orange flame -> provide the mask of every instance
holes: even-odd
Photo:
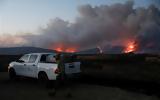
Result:
[[[59,47],[54,49],[57,51],[60,52],[64,51],[63,50],[63,49]]]
[[[128,42],[128,43],[125,50],[123,51],[126,53],[134,52],[136,49],[136,47],[135,42]]]
[[[54,49],[59,52],[65,52],[72,53],[76,52],[76,49],[74,48],[63,48],[59,47]]]
[[[77,51],[78,50],[74,47],[67,47],[61,44],[62,45],[51,46],[50,49],[56,50],[58,52],[64,52],[73,53]]]
[[[67,52],[73,53],[77,50],[74,48],[68,48],[64,51]]]

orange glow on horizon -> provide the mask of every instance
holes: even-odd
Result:
[[[59,52],[65,52],[72,53],[76,52],[76,49],[74,48],[63,48],[59,47],[54,49]]]
[[[57,45],[59,46],[51,46],[50,49],[56,50],[58,52],[64,52],[73,53],[77,51],[78,50],[74,47],[68,47],[61,45]]]
[[[58,47],[59,48],[55,48],[56,51],[61,52],[63,51],[62,48]]]
[[[126,53],[134,52],[136,50],[136,46],[134,42],[129,42],[127,45],[125,50],[123,51]]]
[[[77,50],[74,48],[68,48],[64,51],[67,52],[73,53]]]

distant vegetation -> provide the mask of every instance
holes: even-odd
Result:
[[[9,64],[11,61],[14,61],[20,58],[22,56],[20,55],[0,55],[0,72],[6,72]]]
[[[82,62],[81,66],[82,65],[81,69],[83,74],[96,78],[109,79],[128,80],[145,81],[156,82],[160,83],[160,60],[159,55],[143,54],[107,54],[105,55],[78,55],[77,58]]]

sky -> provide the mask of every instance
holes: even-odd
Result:
[[[33,34],[38,32],[36,31],[41,27],[45,27],[50,20],[57,18],[57,17],[67,21],[74,22],[75,18],[79,15],[78,14],[77,8],[81,5],[84,5],[89,4],[93,6],[106,5],[106,4],[109,5],[119,2],[117,3],[123,3],[128,0],[0,0],[0,35],[7,34],[14,34],[33,33]],[[135,7],[144,6],[150,5],[149,4],[151,0],[135,0]]]

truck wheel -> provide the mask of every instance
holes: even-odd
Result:
[[[40,72],[38,75],[38,77],[39,81],[43,84],[45,84],[46,88],[50,88],[50,82],[46,73],[44,72]]]
[[[48,77],[46,73],[44,72],[40,72],[38,75],[38,79],[42,82],[47,82],[48,81]]]
[[[11,80],[15,80],[16,78],[16,73],[14,69],[12,67],[9,71],[9,79]]]

